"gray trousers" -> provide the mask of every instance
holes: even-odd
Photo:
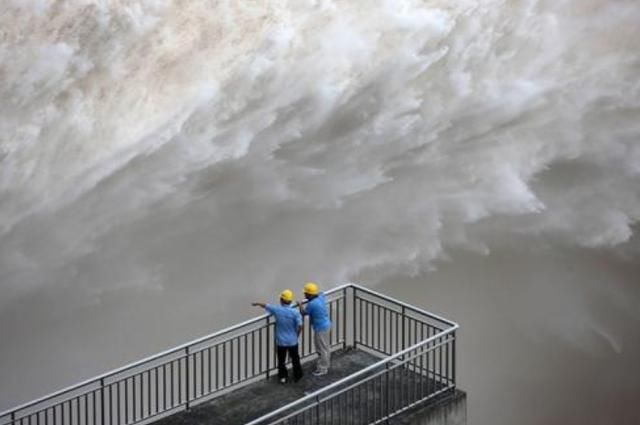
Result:
[[[316,369],[322,371],[328,371],[330,364],[330,340],[329,336],[330,330],[319,332],[314,332],[314,342],[315,350],[319,353],[319,358],[316,365]]]

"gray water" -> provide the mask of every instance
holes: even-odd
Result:
[[[632,402],[640,397],[633,360],[638,354],[638,221],[640,217],[640,77],[640,5],[637,1],[434,0],[354,1],[273,0],[268,2],[139,0],[125,2],[0,0],[0,397],[0,410],[251,316],[249,301],[272,298],[280,289],[316,279],[326,287],[353,279],[433,310],[461,322],[460,384],[470,392],[469,417],[475,424],[638,423]]]
[[[380,290],[424,306],[432,311],[455,318],[461,325],[458,349],[459,385],[467,391],[469,423],[494,424],[640,424],[640,369],[637,364],[640,351],[640,289],[637,282],[640,275],[639,239],[634,238],[635,254],[628,257],[605,252],[574,249],[551,249],[540,241],[527,239],[495,248],[488,257],[458,253],[452,262],[440,265],[437,272],[411,278],[388,280]]]

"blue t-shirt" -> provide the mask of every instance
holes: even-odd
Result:
[[[278,306],[270,304],[267,304],[264,309],[270,314],[274,316],[276,321],[275,330],[276,342],[277,346],[288,347],[294,346],[298,344],[298,327],[302,325],[302,319],[298,309],[290,306]]]
[[[308,302],[304,312],[305,315],[309,315],[312,328],[317,332],[327,331],[331,328],[331,324],[325,299],[324,293],[320,293],[320,294]]]

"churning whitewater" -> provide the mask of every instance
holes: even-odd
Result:
[[[615,245],[628,239],[640,214],[640,52],[633,46],[640,36],[640,5],[634,1],[408,1],[271,1],[267,2],[138,0],[128,2],[3,0],[0,17],[0,277],[3,302],[46,285],[75,285],[96,295],[117,287],[161,287],[169,282],[158,253],[178,255],[197,233],[203,239],[191,247],[210,272],[229,280],[245,279],[247,266],[268,286],[287,276],[310,275],[337,282],[364,270],[415,271],[446,255],[447,246],[462,246],[486,252],[483,234],[520,232],[552,235],[562,242],[593,247]],[[103,267],[119,266],[106,280]],[[243,225],[228,225],[230,217],[243,220]],[[277,240],[278,250],[264,249]]]
[[[132,359],[135,355],[179,341],[225,324],[208,322],[210,309],[233,321],[241,293],[261,298],[311,279],[329,285],[357,278],[371,285],[391,276],[417,275],[435,266],[453,250],[487,254],[493,242],[536,236],[553,246],[595,248],[610,255],[633,236],[640,214],[640,8],[638,0],[275,0],[254,2],[235,0],[0,0],[0,324],[1,409]],[[625,348],[609,327],[598,323],[594,328],[619,353]],[[95,335],[93,349],[80,337],[74,350],[63,344],[73,335]],[[562,313],[575,303],[569,295],[556,305]],[[58,367],[65,358],[73,370]]]

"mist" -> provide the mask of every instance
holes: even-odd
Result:
[[[529,364],[522,386],[494,386],[493,398],[483,391],[492,374],[478,375],[474,364],[503,353],[507,360],[522,356],[539,366],[538,355],[558,355],[565,366],[584,361],[558,398],[567,400],[567,409],[585,405],[580,391],[594,355],[612,360],[598,367],[622,367],[637,347],[638,257],[637,224],[640,214],[640,69],[640,5],[632,1],[349,1],[271,1],[267,2],[139,0],[129,2],[0,0],[0,338],[0,408],[5,408],[252,316],[248,303],[315,279],[326,287],[352,280],[419,303],[469,327],[463,331],[461,385],[470,391],[470,421],[512,424],[515,418],[495,414],[505,388],[547,394],[550,376]],[[590,405],[604,416],[588,415],[575,423],[631,423],[637,416],[605,398]],[[571,423],[557,404],[535,413],[514,400],[512,413],[524,412],[518,423]],[[638,387],[623,379],[601,385],[626,401],[640,394]],[[492,339],[494,328],[506,322],[525,332],[506,329],[510,343]],[[506,362],[503,369],[524,374],[520,364]],[[505,383],[502,367],[484,368]],[[536,342],[540,351],[523,349]]]

